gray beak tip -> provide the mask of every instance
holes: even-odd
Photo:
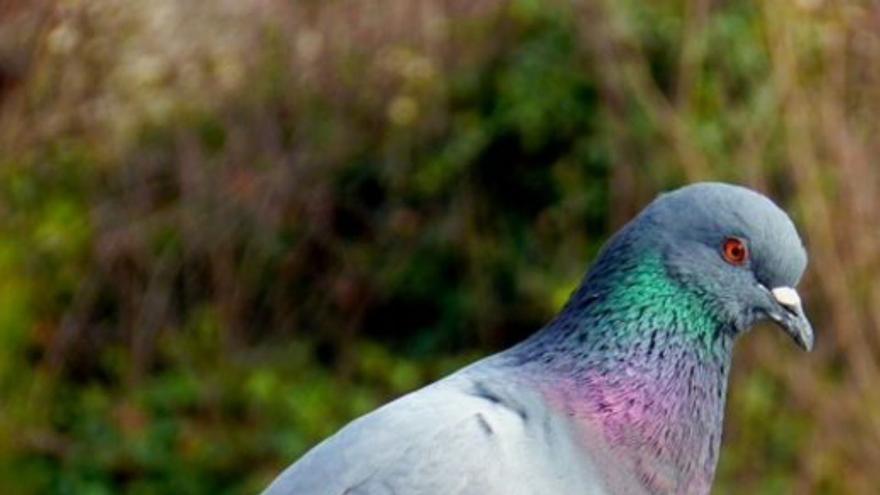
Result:
[[[804,317],[803,321],[807,324],[801,327],[794,338],[796,343],[804,350],[808,352],[812,351],[815,343],[814,334],[809,322]]]

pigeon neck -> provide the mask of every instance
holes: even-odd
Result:
[[[661,257],[645,256],[637,260],[627,259],[612,271],[598,265],[600,278],[591,274],[557,319],[519,350],[521,358],[538,366],[546,380],[548,394],[564,412],[592,431],[599,431],[609,449],[633,464],[648,491],[700,493],[708,492],[717,462],[733,336],[726,331],[710,305],[697,294],[686,289],[667,275]]]

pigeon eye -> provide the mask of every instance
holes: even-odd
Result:
[[[741,265],[747,261],[749,253],[745,242],[737,238],[730,237],[724,240],[722,251],[725,261],[733,265]]]

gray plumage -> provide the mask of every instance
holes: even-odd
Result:
[[[591,462],[584,462],[584,453],[574,442],[570,424],[562,417],[547,410],[538,394],[527,383],[518,383],[509,376],[493,376],[495,359],[490,358],[445,379],[401,398],[353,422],[325,441],[282,474],[267,491],[268,495],[312,494],[316,495],[417,494],[506,494],[573,493],[596,494],[604,493],[594,482],[599,476]]]
[[[805,251],[790,219],[768,199],[745,188],[720,184],[696,184],[661,196],[610,240],[565,308],[547,325],[524,343],[478,362],[356,420],[303,456],[269,485],[267,495],[471,495],[709,493],[718,456],[724,404],[733,339],[761,320],[773,320],[807,350],[812,346],[812,331],[793,289],[806,265]],[[729,242],[742,243],[748,250],[747,258],[732,260],[725,251]]]

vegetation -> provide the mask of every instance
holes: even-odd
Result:
[[[448,0],[201,2],[166,0],[138,3],[44,0],[0,6],[0,449],[0,485],[15,493],[255,493],[292,460],[346,421],[536,330],[561,306],[605,238],[661,190],[704,179],[740,182],[768,192],[794,214],[812,257],[803,292],[819,338],[815,354],[803,355],[779,333],[758,329],[738,344],[717,493],[874,493],[880,461],[880,312],[879,170],[876,164],[880,77],[880,10],[870,2],[665,0],[659,1]]]

